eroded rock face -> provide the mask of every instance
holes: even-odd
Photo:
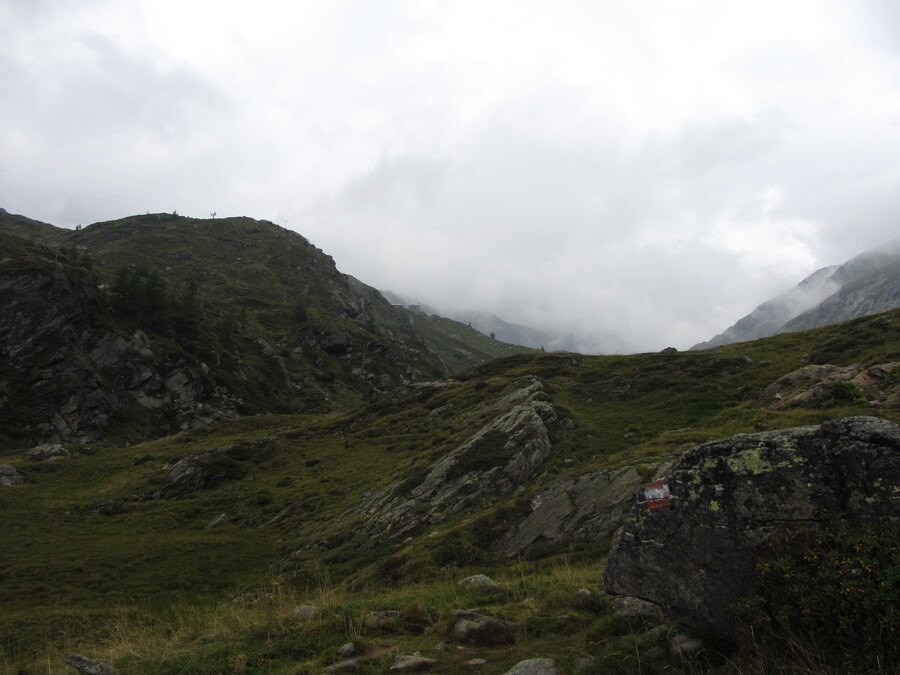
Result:
[[[629,466],[609,471],[590,472],[574,478],[568,478],[558,482],[532,500],[530,514],[511,528],[492,544],[491,549],[508,557],[517,556],[534,547],[555,543],[564,539],[575,541],[595,541],[611,537],[622,522],[623,515],[630,504],[634,493],[643,482],[635,467]],[[670,466],[672,462],[665,462],[656,466],[656,471],[661,472]]]
[[[639,597],[664,606],[672,616],[696,628],[725,637],[735,637],[734,603],[751,587],[757,557],[767,542],[799,524],[814,527],[829,522],[852,522],[900,517],[900,427],[880,418],[854,417],[810,427],[739,436],[698,446],[683,455],[660,482],[638,494],[622,529],[617,533],[605,573],[605,588],[608,592]]]
[[[375,536],[399,537],[424,524],[434,525],[474,503],[483,496],[508,494],[538,471],[553,453],[547,426],[557,421],[556,410],[543,400],[545,396],[541,382],[534,377],[524,387],[488,405],[482,412],[497,413],[495,417],[464,442],[432,463],[421,483],[403,494],[394,486],[367,495],[355,514],[368,517],[362,529]]]
[[[22,429],[25,442],[82,442],[98,440],[117,414],[136,406],[149,410],[174,411],[175,426],[183,430],[236,415],[236,401],[209,379],[200,367],[188,364],[182,359],[172,360],[154,350],[146,335],[140,329],[123,336],[107,330],[98,318],[101,310],[94,282],[85,273],[49,260],[36,258],[25,262],[0,263],[0,354],[10,368],[0,378],[0,407],[7,402],[3,392],[20,389],[27,382],[26,398],[34,399],[33,409],[41,421]]]

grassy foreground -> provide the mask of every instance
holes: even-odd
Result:
[[[777,410],[763,392],[781,376],[811,364],[874,366],[900,360],[900,313],[895,312],[846,324],[698,353],[594,357],[555,354],[515,356],[478,367],[438,386],[399,390],[344,416],[258,415],[219,423],[137,445],[65,446],[74,456],[40,462],[16,450],[0,451],[0,462],[16,466],[27,482],[0,490],[0,669],[12,673],[72,673],[60,656],[69,651],[111,663],[126,673],[312,673],[341,660],[336,651],[349,641],[357,644],[360,672],[387,672],[396,655],[416,652],[439,661],[433,672],[472,673],[472,659],[484,659],[480,673],[503,673],[523,658],[554,657],[563,672],[760,672],[852,672],[845,663],[823,663],[814,652],[783,665],[766,662],[749,640],[743,651],[727,651],[711,644],[690,658],[674,654],[668,642],[675,628],[660,620],[615,616],[611,599],[598,594],[609,541],[563,541],[509,561],[489,552],[487,544],[512,523],[532,498],[557,480],[584,472],[643,462],[734,433],[791,427],[856,414],[874,414],[900,422],[896,393],[900,368],[867,390],[833,387],[816,400]],[[490,406],[536,377],[561,418],[572,422],[551,429],[555,453],[533,480],[511,495],[489,496],[434,527],[419,527],[407,540],[364,537],[355,508],[368,491],[393,486],[397,494],[415,484],[429,464],[466,440],[496,414]],[[512,623],[510,638],[497,645],[471,645],[454,635],[457,611],[473,609]],[[193,491],[175,494],[167,482],[168,470],[189,456],[223,479]],[[479,572],[493,577],[500,589],[490,592],[458,588],[460,579]],[[367,625],[368,613],[391,610],[400,614],[386,625]],[[315,617],[301,618],[293,610],[304,603],[317,608]]]

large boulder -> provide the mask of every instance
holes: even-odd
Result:
[[[853,417],[816,426],[746,435],[700,445],[684,454],[663,479],[650,484],[638,495],[622,528],[616,535],[603,580],[607,592],[639,597],[664,606],[672,616],[694,627],[727,638],[736,636],[735,603],[752,585],[755,565],[767,542],[799,525],[811,527],[900,517],[900,426],[879,418]]]

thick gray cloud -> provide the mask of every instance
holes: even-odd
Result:
[[[447,310],[474,309],[569,336],[586,351],[629,351],[688,345],[709,337],[819,267],[839,262],[896,236],[900,189],[900,23],[896,3],[878,0],[849,3],[816,0],[735,2],[643,0],[635,3],[471,1],[449,3],[337,1],[244,3],[161,0],[150,2],[14,0],[0,5],[0,87],[9,94],[0,111],[0,207],[68,227],[150,209],[204,216],[212,211],[269,218],[299,231],[335,257],[340,268],[372,284]]]

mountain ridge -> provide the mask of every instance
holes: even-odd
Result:
[[[378,291],[338,271],[332,259],[298,234],[269,222],[243,218],[191,219],[169,214],[147,214],[66,230],[3,212],[0,216],[0,232],[6,256],[0,266],[0,285],[5,301],[0,310],[5,349],[17,358],[5,365],[0,390],[19,392],[6,414],[19,420],[24,442],[95,440],[98,427],[119,427],[123,434],[141,437],[229,416],[259,412],[321,412],[350,409],[402,383],[440,378],[501,355],[519,352],[525,348],[494,341],[459,323],[392,307]],[[63,372],[63,376],[33,379],[29,373]],[[60,313],[51,324],[42,319]],[[29,325],[31,333],[14,328]]]
[[[727,344],[766,337],[780,333],[808,329],[849,320],[900,307],[900,237],[882,246],[862,253],[841,265],[829,266],[815,271],[793,288],[761,305],[727,329],[709,340],[691,346],[692,350],[712,348]]]

